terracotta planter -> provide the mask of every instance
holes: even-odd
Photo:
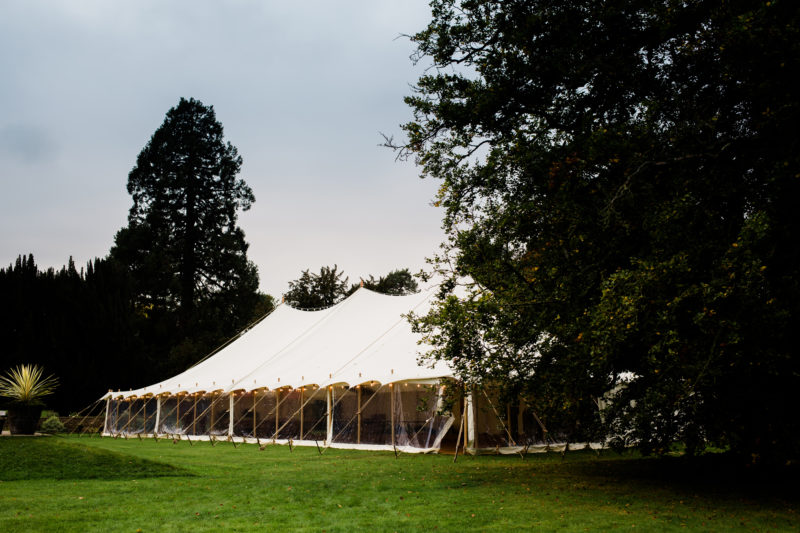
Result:
[[[17,405],[19,406],[9,407],[7,417],[10,434],[23,434],[30,435],[34,434],[38,426],[43,407],[40,405]]]

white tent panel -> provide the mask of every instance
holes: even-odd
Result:
[[[270,315],[212,356],[178,375],[159,383],[133,391],[110,394],[114,396],[141,396],[152,394],[205,391],[293,387],[339,383],[355,384],[374,381],[383,383],[408,380],[422,380],[452,376],[450,369],[441,363],[430,369],[417,364],[420,335],[414,334],[403,315],[411,311],[424,314],[430,306],[431,290],[405,296],[388,296],[360,288],[347,299],[332,307],[316,311],[301,311],[282,304]]]

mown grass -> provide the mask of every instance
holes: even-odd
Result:
[[[160,463],[106,449],[85,446],[81,443],[49,438],[9,438],[0,440],[0,481],[12,481],[38,479],[63,480],[74,479],[131,479],[148,477],[192,475],[189,472],[169,464]]]
[[[455,465],[450,456],[418,456],[328,449],[320,456],[315,448],[272,446],[261,452],[254,446],[180,442],[74,438],[0,439],[0,466],[26,461],[30,466],[44,456],[43,466],[31,466],[28,480],[12,465],[11,476],[0,471],[0,531],[275,531],[514,531],[518,530],[569,531],[687,531],[798,531],[796,472],[787,470],[765,476],[740,468],[722,456],[691,460],[684,458],[653,459],[604,453],[600,458],[591,452],[570,452],[563,460],[559,454],[529,456],[524,462],[517,456],[460,457]]]

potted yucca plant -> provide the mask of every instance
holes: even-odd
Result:
[[[11,399],[8,408],[7,420],[11,434],[34,434],[44,405],[41,398],[53,393],[58,383],[57,378],[53,376],[43,377],[43,369],[37,365],[28,365],[24,364],[10,370],[5,376],[0,376],[0,395]]]

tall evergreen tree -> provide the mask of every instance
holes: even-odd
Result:
[[[237,212],[249,209],[255,198],[250,188],[238,175],[243,162],[236,148],[224,140],[222,125],[217,120],[213,108],[193,99],[183,99],[168,112],[164,121],[140,153],[129,175],[127,188],[133,199],[127,226],[117,233],[110,256],[129,266],[134,277],[139,307],[153,319],[154,335],[171,337],[168,343],[175,344],[172,329],[177,330],[178,342],[191,336],[206,335],[208,341],[195,348],[201,352],[218,337],[228,335],[248,322],[259,302],[257,268],[247,258],[248,245],[242,230],[237,224]],[[199,354],[187,354],[189,360]]]

